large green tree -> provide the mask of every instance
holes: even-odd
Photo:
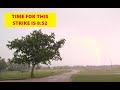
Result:
[[[12,60],[12,62],[19,64],[26,64],[26,63],[32,66],[31,75],[31,77],[34,77],[34,70],[35,66],[39,64],[39,63],[49,65],[47,64],[51,64],[51,60],[62,60],[61,56],[60,55],[59,49],[64,45],[65,41],[65,39],[62,39],[58,41],[55,41],[55,35],[56,34],[52,33],[50,35],[42,33],[42,31],[40,30],[36,30],[34,31],[28,35],[25,35],[27,36],[20,38],[22,39],[17,39],[19,38],[12,40],[14,41],[8,41],[7,47],[12,50],[13,49],[15,49],[14,56]]]

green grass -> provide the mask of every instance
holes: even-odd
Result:
[[[72,76],[72,81],[75,82],[120,82],[120,74],[116,74],[116,73],[120,73],[120,70],[110,69],[105,69],[107,70],[104,69],[102,70],[84,70],[77,74]]]
[[[24,72],[22,73],[18,71],[6,71],[1,73],[0,74],[0,80],[7,80],[11,79],[9,80],[20,79],[26,79],[30,78],[30,72],[28,71],[29,72]],[[49,76],[54,75],[61,74],[69,71],[67,70],[37,70],[34,72],[35,78],[40,78]]]

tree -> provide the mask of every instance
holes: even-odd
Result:
[[[24,38],[23,35],[21,39],[17,39],[19,38],[12,40],[14,41],[8,41],[8,44],[6,45],[10,50],[15,49],[14,56],[12,60],[12,62],[20,64],[23,63],[21,64],[26,64],[26,63],[32,66],[31,74],[31,78],[34,77],[34,70],[35,66],[39,64],[39,63],[44,64],[46,65],[51,64],[51,60],[62,60],[61,56],[60,55],[59,49],[64,45],[65,41],[65,39],[62,39],[58,41],[55,41],[55,34],[53,33],[49,34],[51,35],[44,34],[40,31],[42,30],[36,30],[34,31],[28,35],[27,34]]]
[[[6,63],[4,58],[0,57],[0,73],[3,69],[4,71],[7,67],[7,63]]]

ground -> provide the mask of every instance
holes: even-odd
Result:
[[[30,72],[30,71],[23,72],[17,71],[6,71],[4,72],[0,72],[0,80],[16,80],[25,79],[29,79],[31,75]],[[39,70],[35,70],[34,75],[35,73],[35,78],[40,78],[49,76],[54,75],[61,74],[67,72],[69,72],[69,70],[59,69],[41,69]]]
[[[62,74],[51,76],[46,77],[42,78],[26,79],[24,80],[10,80],[0,81],[1,82],[71,82],[72,81],[71,76],[74,74],[78,73],[80,71],[76,70],[71,70],[71,72],[67,72]]]
[[[23,80],[8,80],[0,81],[1,82],[120,82],[120,70],[118,69],[81,69],[75,70],[77,69],[74,69],[66,71],[62,70],[46,70],[46,71],[44,70],[39,73],[40,72],[35,73],[35,76],[37,77],[30,79],[32,78],[27,78]],[[24,77],[28,76],[27,73],[24,75],[23,75]],[[19,78],[20,76],[20,75],[18,76]],[[17,74],[15,75],[17,76]]]
[[[100,70],[84,70],[79,73],[72,76],[72,81],[75,82],[120,82],[120,70],[112,69],[105,70],[107,69],[104,69]]]

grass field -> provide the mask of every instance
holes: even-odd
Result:
[[[0,80],[7,80],[12,79],[10,80],[19,79],[26,79],[30,78],[30,72],[28,71],[29,72],[24,72],[22,73],[18,71],[6,71],[1,73],[0,74]],[[53,75],[61,74],[65,72],[68,72],[68,70],[36,70],[35,73],[35,78],[39,78]]]
[[[114,69],[105,69],[107,70],[103,69],[101,70],[85,70],[81,71],[77,74],[72,76],[72,81],[75,82],[120,82],[120,70],[116,69],[118,70]]]

